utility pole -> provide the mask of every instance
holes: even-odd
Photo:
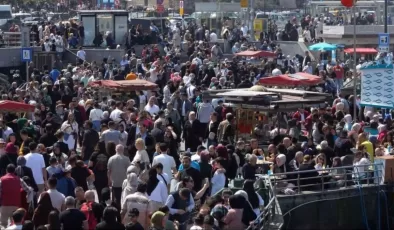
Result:
[[[385,0],[384,5],[384,33],[388,33],[388,11],[387,13],[388,9],[388,1],[390,0]]]
[[[247,10],[250,12],[249,17],[250,22],[248,26],[250,26],[250,34],[252,41],[255,41],[254,28],[254,17],[255,13],[254,6],[254,0],[250,0],[250,9]]]

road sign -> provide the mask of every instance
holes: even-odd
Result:
[[[180,9],[179,13],[181,16],[184,15],[184,3],[185,2],[181,1],[179,3],[179,11]]]
[[[248,0],[240,0],[240,7],[243,8],[247,8],[248,6]]]
[[[32,48],[22,48],[21,51],[21,61],[24,62],[30,62],[32,59]]]
[[[379,39],[378,44],[379,44],[378,48],[380,52],[389,52],[390,40],[390,35],[387,33],[380,33],[379,35]]]
[[[157,5],[156,10],[158,13],[163,13],[164,11],[164,6],[160,4],[161,5]]]

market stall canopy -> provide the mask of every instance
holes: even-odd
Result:
[[[363,54],[376,54],[379,52],[376,49],[372,48],[356,48],[356,53]],[[353,54],[354,50],[353,48],[346,48],[348,49],[344,49],[344,52],[349,54]]]
[[[324,43],[317,43],[313,45],[309,46],[309,50],[314,51],[329,51],[336,50],[337,48],[337,46],[333,44],[326,43],[322,42]]]
[[[267,86],[286,86],[291,87],[316,85],[322,82],[322,80],[320,77],[306,73],[300,72],[299,73],[291,74],[283,74],[278,76],[261,78],[259,81],[259,84]]]
[[[135,80],[123,80],[119,81],[107,80],[101,80],[91,82],[87,85],[93,88],[102,88],[114,90],[154,90],[158,88],[157,84],[145,80],[137,79]]]
[[[0,103],[0,111],[3,112],[12,112],[16,113],[21,112],[33,112],[35,108],[35,106],[33,105],[7,100],[1,100]]]
[[[274,52],[268,51],[253,51],[247,50],[249,51],[243,51],[235,54],[236,56],[253,57],[272,57],[270,58],[276,57],[276,54]]]

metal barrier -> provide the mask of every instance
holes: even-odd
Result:
[[[365,165],[349,166],[329,168],[317,170],[310,170],[290,172],[273,174],[269,176],[270,180],[273,182],[275,191],[279,191],[282,189],[289,188],[288,184],[295,185],[290,187],[298,193],[302,193],[302,191],[323,191],[336,189],[360,184],[361,185],[380,185],[382,181],[383,164],[367,164]],[[318,173],[317,177],[310,174],[314,174]]]
[[[17,47],[21,47],[21,42],[22,44],[21,37],[21,32],[1,32],[0,35],[0,48]],[[38,39],[36,39],[38,35],[34,33],[30,33],[30,45],[34,47],[35,46],[37,46],[36,41]]]
[[[280,207],[277,199],[276,196],[275,190],[273,188],[270,177],[266,175],[256,175],[260,178],[255,182],[259,185],[259,180],[263,180],[265,184],[269,189],[269,196],[270,198],[268,204],[266,204],[264,208],[261,212],[259,216],[253,221],[247,229],[247,230],[262,229],[281,229],[281,225],[284,222],[280,221],[275,221],[276,217],[281,217],[282,215]]]
[[[264,180],[265,185],[269,190],[269,201],[260,214],[246,230],[265,229],[281,229],[281,224],[283,224],[283,218],[277,197],[277,192],[288,187],[287,184],[294,184],[293,189],[297,189],[298,194],[304,191],[324,191],[336,189],[343,187],[349,187],[353,185],[364,186],[371,186],[369,185],[379,186],[382,182],[383,164],[367,164],[365,165],[349,166],[330,168],[318,170],[310,170],[282,173],[267,175],[255,175],[259,178],[256,184],[260,180]],[[303,175],[308,175],[308,173],[316,173],[316,172],[320,174],[317,176],[300,176]],[[312,180],[315,182],[313,183],[304,183]],[[366,170],[359,170],[363,168]],[[304,189],[309,187],[311,189]],[[282,187],[281,185],[287,185]]]

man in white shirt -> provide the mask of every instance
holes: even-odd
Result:
[[[86,52],[82,49],[84,48],[80,47],[76,55],[77,55],[78,58],[83,61],[86,61]]]
[[[13,224],[10,226],[5,229],[7,230],[21,230],[23,226],[23,223],[26,212],[23,208],[18,208],[20,209],[15,210],[12,215],[12,220]]]
[[[0,138],[4,138],[2,139],[7,140],[8,136],[12,133],[13,133],[13,129],[4,124],[4,123],[1,119],[0,121],[0,127],[4,127],[2,128],[3,132],[3,136],[1,137]]]
[[[218,38],[217,37],[216,33],[214,32],[213,31],[210,35],[210,42],[212,43],[216,43]]]
[[[144,110],[150,113],[151,116],[154,116],[158,114],[160,110],[160,109],[155,103],[156,99],[153,95],[151,98],[150,96],[148,103],[145,107]]]
[[[154,84],[158,79],[157,75],[158,75],[157,67],[153,67],[148,71],[150,72],[150,76],[149,81],[153,82]]]
[[[170,184],[170,181],[173,177],[173,172],[176,173],[176,165],[175,161],[173,157],[167,154],[168,148],[167,144],[163,143],[161,143],[160,146],[161,154],[155,156],[152,162],[152,166],[154,166],[160,163],[163,165],[163,172],[168,175],[169,179],[165,184],[168,185]],[[159,181],[160,179],[158,175]]]
[[[52,204],[52,206],[58,210],[60,212],[64,210],[65,208],[65,196],[56,189],[57,183],[57,179],[54,177],[52,177],[48,179],[48,188],[49,188],[47,192],[50,196]]]
[[[196,154],[192,155],[191,158],[192,161],[200,162],[201,158],[200,155],[201,157],[201,152],[207,149],[202,145],[200,145],[197,148],[197,150]]]
[[[93,125],[93,129],[97,131],[98,133],[100,130],[101,121],[103,118],[103,112],[98,102],[95,102],[94,107],[95,108],[91,110],[89,115],[89,119],[92,121]]]
[[[195,85],[195,81],[193,80],[192,80],[189,87],[188,87],[186,91],[188,96],[188,99],[191,100],[194,96],[194,91],[196,87]]]
[[[247,36],[248,28],[244,23],[241,27],[241,30],[244,37]]]
[[[30,153],[24,156],[26,160],[26,166],[30,168],[31,168],[35,182],[36,182],[38,189],[38,194],[41,194],[45,189],[47,182],[47,173],[44,160],[43,155],[37,152],[37,144],[34,142],[30,142],[29,147]]]
[[[124,112],[121,110],[122,102],[118,101],[116,103],[116,109],[112,111],[109,118],[113,120],[114,122],[118,123],[121,119],[121,114]]]

